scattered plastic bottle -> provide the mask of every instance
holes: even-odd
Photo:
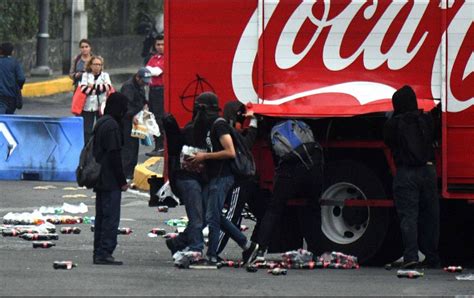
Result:
[[[25,240],[31,241],[36,240],[58,240],[59,238],[60,237],[56,234],[33,234],[27,233],[25,234],[19,236],[19,237]]]
[[[266,272],[273,275],[287,275],[287,269],[281,268],[273,268],[275,269],[270,269]]]
[[[61,233],[64,234],[79,234],[81,233],[81,229],[78,227],[62,227],[60,230]]]
[[[176,233],[167,233],[161,237],[164,237],[162,238],[169,239],[175,238],[179,235]]]
[[[317,265],[317,263],[313,261],[309,261],[311,262],[300,263],[292,264],[288,264],[287,268],[288,267],[290,269],[313,269],[318,268]],[[322,266],[322,263],[321,264]]]
[[[167,221],[164,222],[166,223],[164,224],[168,224],[167,225],[176,227],[180,226],[185,227],[187,226],[188,220],[186,219],[171,219]]]
[[[32,244],[34,249],[35,248],[49,248],[55,246],[56,246],[56,244],[50,241],[34,241]]]
[[[397,273],[397,277],[400,278],[406,278],[415,279],[419,277],[423,277],[424,276],[424,272],[422,272],[415,270],[398,270]]]
[[[158,212],[167,213],[169,208],[167,207],[169,206],[160,206],[156,209],[158,209]]]
[[[151,228],[153,229],[149,232],[152,233],[156,235],[162,236],[166,234],[167,233],[166,230],[159,228]]]
[[[10,230],[3,230],[2,232],[2,236],[5,237],[15,237],[20,235],[20,234],[16,229],[12,229]]]
[[[91,217],[87,216],[84,216],[83,219],[83,223],[86,224],[91,224]]]
[[[240,227],[240,231],[243,232],[247,231],[249,228],[249,227],[245,225],[241,225]]]
[[[118,228],[118,234],[121,235],[128,235],[132,233],[133,232],[131,228]]]
[[[449,272],[453,272],[451,273],[457,272],[459,273],[463,271],[463,267],[459,266],[447,266],[449,267],[444,267],[444,271]]]
[[[77,267],[77,264],[72,262],[73,261],[55,261],[53,264],[53,268],[56,269],[63,269],[70,270],[75,267]]]

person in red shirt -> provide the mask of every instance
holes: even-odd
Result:
[[[154,114],[160,129],[161,135],[160,137],[154,137],[155,142],[155,146],[154,150],[145,154],[148,156],[162,156],[164,151],[163,146],[163,136],[164,132],[163,130],[162,119],[164,111],[164,90],[163,88],[164,84],[163,80],[164,64],[164,36],[159,33],[154,42],[154,47],[155,53],[149,60],[146,65],[146,68],[149,69],[152,75],[152,79],[149,88],[150,88],[149,95],[149,105],[150,111]]]

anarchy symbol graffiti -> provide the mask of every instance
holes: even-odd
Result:
[[[186,111],[191,112],[193,111],[194,103],[197,96],[203,92],[210,91],[215,93],[214,89],[210,83],[203,77],[196,73],[196,78],[187,85],[180,96],[182,106]]]

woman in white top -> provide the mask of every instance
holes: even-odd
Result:
[[[84,120],[84,140],[86,145],[92,134],[94,123],[100,116],[101,106],[105,104],[106,99],[112,88],[112,86],[109,74],[103,71],[103,58],[99,56],[92,56],[86,65],[86,73],[84,73],[80,84],[82,92],[87,95],[86,101],[81,114]]]

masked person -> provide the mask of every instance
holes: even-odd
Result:
[[[226,230],[232,239],[236,241],[243,250],[242,256],[245,264],[257,251],[258,245],[248,240],[234,224],[221,216],[226,196],[234,182],[234,177],[230,168],[230,163],[236,154],[232,138],[230,132],[230,127],[227,121],[215,121],[219,116],[218,98],[213,92],[204,92],[198,96],[196,100],[200,110],[196,118],[194,126],[194,132],[197,138],[205,140],[208,148],[208,152],[198,152],[194,155],[190,157],[190,161],[196,164],[206,162],[206,169],[209,179],[209,183],[203,188],[203,197],[206,210],[206,222],[209,228],[209,243],[207,253],[208,260],[207,264],[213,266],[217,264],[218,260],[217,252],[221,227]]]
[[[104,116],[99,119],[94,128],[94,156],[96,160],[101,166],[100,178],[94,190],[96,193],[96,214],[95,219],[93,263],[101,265],[122,265],[122,262],[117,260],[112,256],[117,244],[117,231],[120,219],[121,192],[126,191],[128,187],[123,170],[121,156],[121,150],[123,145],[121,121],[127,111],[127,97],[120,93],[113,93],[107,100],[104,112]]]
[[[384,142],[391,148],[397,170],[393,182],[393,193],[395,206],[400,220],[400,225],[404,248],[402,269],[412,269],[418,266],[418,249],[427,257],[421,265],[425,267],[434,268],[440,267],[440,260],[438,254],[439,228],[439,199],[437,189],[437,183],[434,148],[434,122],[431,115],[418,110],[416,95],[412,88],[406,85],[395,92],[392,97],[392,103],[394,110],[392,117],[387,121],[384,127]]]

